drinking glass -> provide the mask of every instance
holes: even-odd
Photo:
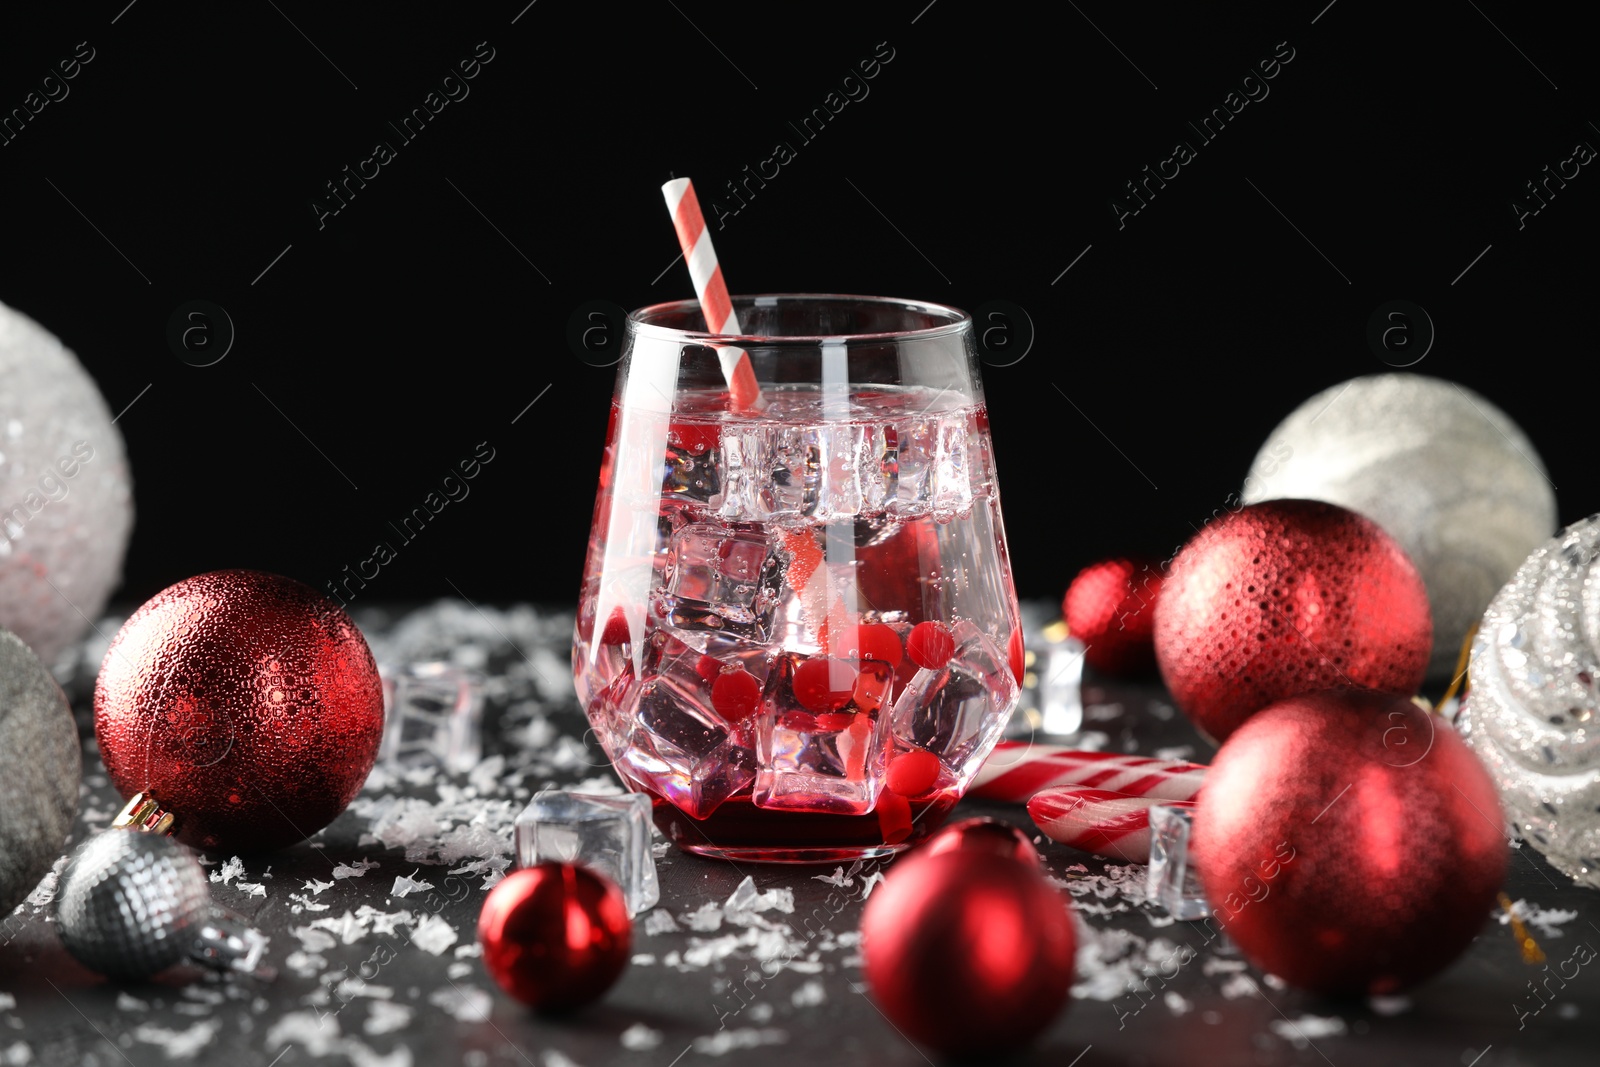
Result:
[[[694,300],[647,306],[628,315],[578,610],[573,658],[578,695],[612,764],[628,787],[651,797],[656,825],[685,851],[735,860],[825,862],[886,855],[913,844],[942,822],[996,742],[1017,699],[1024,650],[969,315],[949,306],[883,297],[783,294],[732,299],[743,334],[710,336]],[[746,359],[761,392],[755,403],[735,403],[729,392],[731,369]]]

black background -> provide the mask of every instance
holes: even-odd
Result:
[[[1510,201],[1582,139],[1600,146],[1589,39],[1568,9],[1534,11],[1487,0],[1403,12],[1362,0],[1245,7],[932,3],[783,7],[674,0],[629,5],[531,4],[207,5],[115,0],[38,15],[13,6],[0,19],[0,109],[9,112],[85,40],[95,57],[0,153],[0,299],[43,323],[81,357],[120,418],[136,481],[137,523],[120,597],[134,602],[187,575],[229,565],[280,571],[319,586],[357,562],[484,440],[495,460],[362,594],[382,601],[462,594],[493,601],[575,599],[614,371],[580,362],[565,339],[571,313],[589,299],[630,307],[691,294],[658,188],[671,174],[693,176],[704,200],[788,140],[798,156],[714,236],[734,292],[873,292],[978,307],[997,298],[1025,307],[1037,331],[1027,358],[985,376],[1019,592],[1058,597],[1075,570],[1100,555],[1136,550],[1167,556],[1237,490],[1258,445],[1284,415],[1320,388],[1386,368],[1364,339],[1369,315],[1386,300],[1410,299],[1431,315],[1438,337],[1418,371],[1456,380],[1488,396],[1527,430],[1547,463],[1565,524],[1595,510],[1591,251],[1600,181],[1586,168],[1519,230]],[[1294,56],[1251,104],[1122,229],[1108,203],[1145,165],[1153,166],[1282,41]],[[226,359],[201,369],[179,360],[165,339],[173,310],[195,298],[225,307],[237,332]],[[410,145],[385,125],[412,109],[482,41],[495,57]],[[895,56],[811,144],[786,126],[815,107],[883,41]],[[310,203],[382,138],[398,156],[320,228]]]

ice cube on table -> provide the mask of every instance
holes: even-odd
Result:
[[[651,908],[659,901],[659,888],[651,847],[651,805],[648,798],[638,792],[612,797],[553,790],[538,792],[515,820],[515,854],[518,867],[529,867],[548,860],[585,865],[615,882],[622,890],[630,916]]]
[[[675,669],[659,674],[648,674],[638,688],[629,716],[630,732],[622,753],[622,769],[694,818],[706,819],[730,796],[749,785],[755,777],[751,722],[728,722],[713,709],[709,681],[680,667],[700,654],[692,651],[674,661]]]
[[[394,766],[436,765],[451,773],[464,773],[476,766],[481,757],[482,685],[476,676],[441,660],[408,664],[401,667],[384,666],[380,671],[385,705],[385,722],[378,760]]]
[[[1006,655],[991,638],[964,619],[951,628],[957,645],[949,662],[937,668],[919,668],[894,703],[891,731],[902,747],[926,749],[935,753],[955,784],[966,786],[1005,728],[1019,691]]]
[[[892,667],[874,660],[850,661],[809,658],[792,652],[777,656],[766,683],[758,728],[758,767],[752,796],[757,808],[861,814],[872,811],[882,787],[885,770],[884,726],[886,719],[878,707],[892,684]],[[827,667],[809,687],[802,677],[801,696],[796,693],[796,673],[807,663],[827,663]]]
[[[674,533],[662,606],[666,625],[686,641],[704,643],[708,634],[724,634],[764,643],[769,638],[783,574],[781,563],[766,533],[711,523],[690,523]]]
[[[1149,808],[1150,857],[1147,873],[1147,891],[1150,898],[1164,907],[1175,920],[1190,921],[1204,919],[1212,913],[1196,871],[1187,854],[1192,828],[1193,808],[1157,804]]]
[[[1080,685],[1083,671],[1085,645],[1078,639],[1067,634],[1058,641],[1047,641],[1039,651],[1035,669],[1037,677],[1037,696],[1042,732],[1055,736],[1074,734],[1081,730],[1084,716]]]

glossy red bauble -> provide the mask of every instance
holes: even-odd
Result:
[[[612,882],[584,867],[567,863],[549,862],[511,872],[489,892],[479,916],[478,935],[487,972],[512,997],[537,1009],[555,1011],[574,1009],[601,997],[629,963],[632,929],[621,890]]]
[[[1026,1046],[1054,1020],[1068,999],[1074,971],[1075,929],[1069,902],[1045,881],[1036,864],[961,848],[933,854],[917,851],[897,861],[869,899],[861,923],[864,971],[874,1002],[905,1036],[948,1055],[997,1057]]]
[[[1199,728],[1221,742],[1261,707],[1294,694],[1335,686],[1368,687],[1412,695],[1423,680],[1431,654],[1432,625],[1424,582],[1399,545],[1370,519],[1335,505],[1317,501],[1276,500],[1245,507],[1205,527],[1182,549],[1170,568],[1157,604],[1154,638],[1161,673],[1176,702]]]
[[[1153,635],[1156,602],[1163,580],[1159,561],[1141,558],[1113,558],[1094,563],[1080,571],[1070,584],[1063,600],[1063,614],[1070,634],[1085,643],[1084,659],[1091,667],[1108,674],[1123,676],[1151,672],[1155,666]]]
[[[973,817],[947,826],[932,835],[919,849],[920,854],[933,855],[949,852],[965,852],[971,855],[998,855],[1037,867],[1040,861],[1038,853],[1026,832],[1015,826],[990,817]]]
[[[1275,704],[1250,719],[1222,747],[1211,764],[1195,815],[1191,852],[1214,910],[1213,922],[1254,965],[1298,987],[1326,994],[1383,995],[1411,986],[1444,968],[1464,951],[1488,917],[1506,872],[1509,854],[1501,807],[1490,775],[1449,724],[1398,695],[1348,688],[1305,694]]]
[[[299,841],[330,823],[355,798],[376,760],[384,723],[382,686],[373,658],[358,627],[333,601],[300,582],[272,574],[235,570],[207,573],[172,585],[142,605],[114,637],[101,667],[95,690],[95,734],[111,782],[125,798],[143,792],[176,818],[175,836],[195,848],[232,852],[268,851]]]

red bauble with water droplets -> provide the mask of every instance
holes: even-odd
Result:
[[[254,571],[234,570],[203,574],[172,585],[142,605],[115,636],[101,666],[95,693],[95,733],[111,781],[125,798],[142,792],[175,818],[175,836],[195,848],[228,852],[258,852],[290,845],[325,827],[355,798],[375,762],[384,726],[383,690],[371,652],[351,617],[329,598],[293,579]]]
[[[1240,509],[1203,528],[1178,554],[1162,587],[1156,613],[1154,640],[1160,671],[1176,702],[1199,728],[1221,742],[1254,713],[1272,702],[1300,693],[1336,686],[1361,686],[1409,695],[1421,684],[1431,655],[1432,627],[1426,592],[1419,574],[1397,543],[1370,519],[1331,503],[1276,499]]]

